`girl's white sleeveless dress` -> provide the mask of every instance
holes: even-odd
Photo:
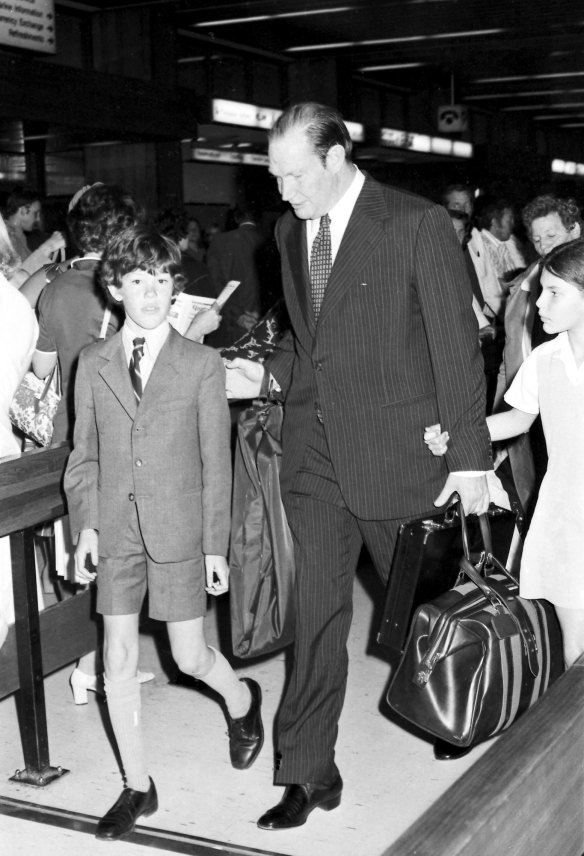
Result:
[[[536,348],[523,364],[505,396],[507,403],[525,412],[541,414],[549,457],[547,471],[541,486],[537,503],[524,546],[520,575],[520,594],[527,598],[544,598],[561,607],[584,609],[584,364],[577,368],[567,335],[564,331],[555,339]]]

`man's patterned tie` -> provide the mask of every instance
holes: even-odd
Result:
[[[133,339],[133,352],[130,360],[129,367],[130,376],[135,395],[137,402],[140,402],[143,390],[141,373],[140,368],[140,363],[144,353],[145,337]]]
[[[326,214],[320,218],[320,226],[312,246],[310,262],[310,277],[313,303],[315,318],[318,318],[322,301],[332,266],[331,238],[330,233],[330,216]]]

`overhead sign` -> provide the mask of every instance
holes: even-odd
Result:
[[[266,108],[246,103],[214,98],[212,102],[212,117],[214,121],[228,124],[269,130],[283,111],[270,108]]]
[[[447,138],[436,137],[390,128],[381,128],[380,142],[383,146],[407,149],[413,151],[465,158],[473,158],[473,144],[463,141],[454,141]]]
[[[229,150],[225,150],[199,147],[193,147],[192,152],[193,160],[219,163],[242,164],[256,166],[268,166],[268,156],[262,154],[247,152],[247,153]]]
[[[6,0],[0,0],[0,44],[47,53],[56,53],[54,0],[17,0],[13,3]]]
[[[247,103],[213,98],[212,103],[212,115],[213,121],[240,126],[270,130],[278,117],[282,114],[282,110],[254,105]],[[363,142],[365,134],[363,123],[346,121],[345,124],[351,138],[354,142]]]

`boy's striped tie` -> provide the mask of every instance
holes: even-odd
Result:
[[[143,390],[141,373],[140,368],[140,363],[144,353],[145,337],[133,339],[133,351],[129,366],[130,377],[134,392],[137,402],[140,402]]]

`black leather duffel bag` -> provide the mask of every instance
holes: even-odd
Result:
[[[433,736],[458,746],[467,747],[490,738],[509,726],[540,697],[564,669],[561,633],[553,605],[544,600],[529,600],[519,597],[517,580],[489,553],[485,551],[478,565],[474,566],[465,558],[461,559],[461,572],[469,579],[431,602],[420,606],[414,616],[404,654],[388,689],[387,700],[393,710]]]

